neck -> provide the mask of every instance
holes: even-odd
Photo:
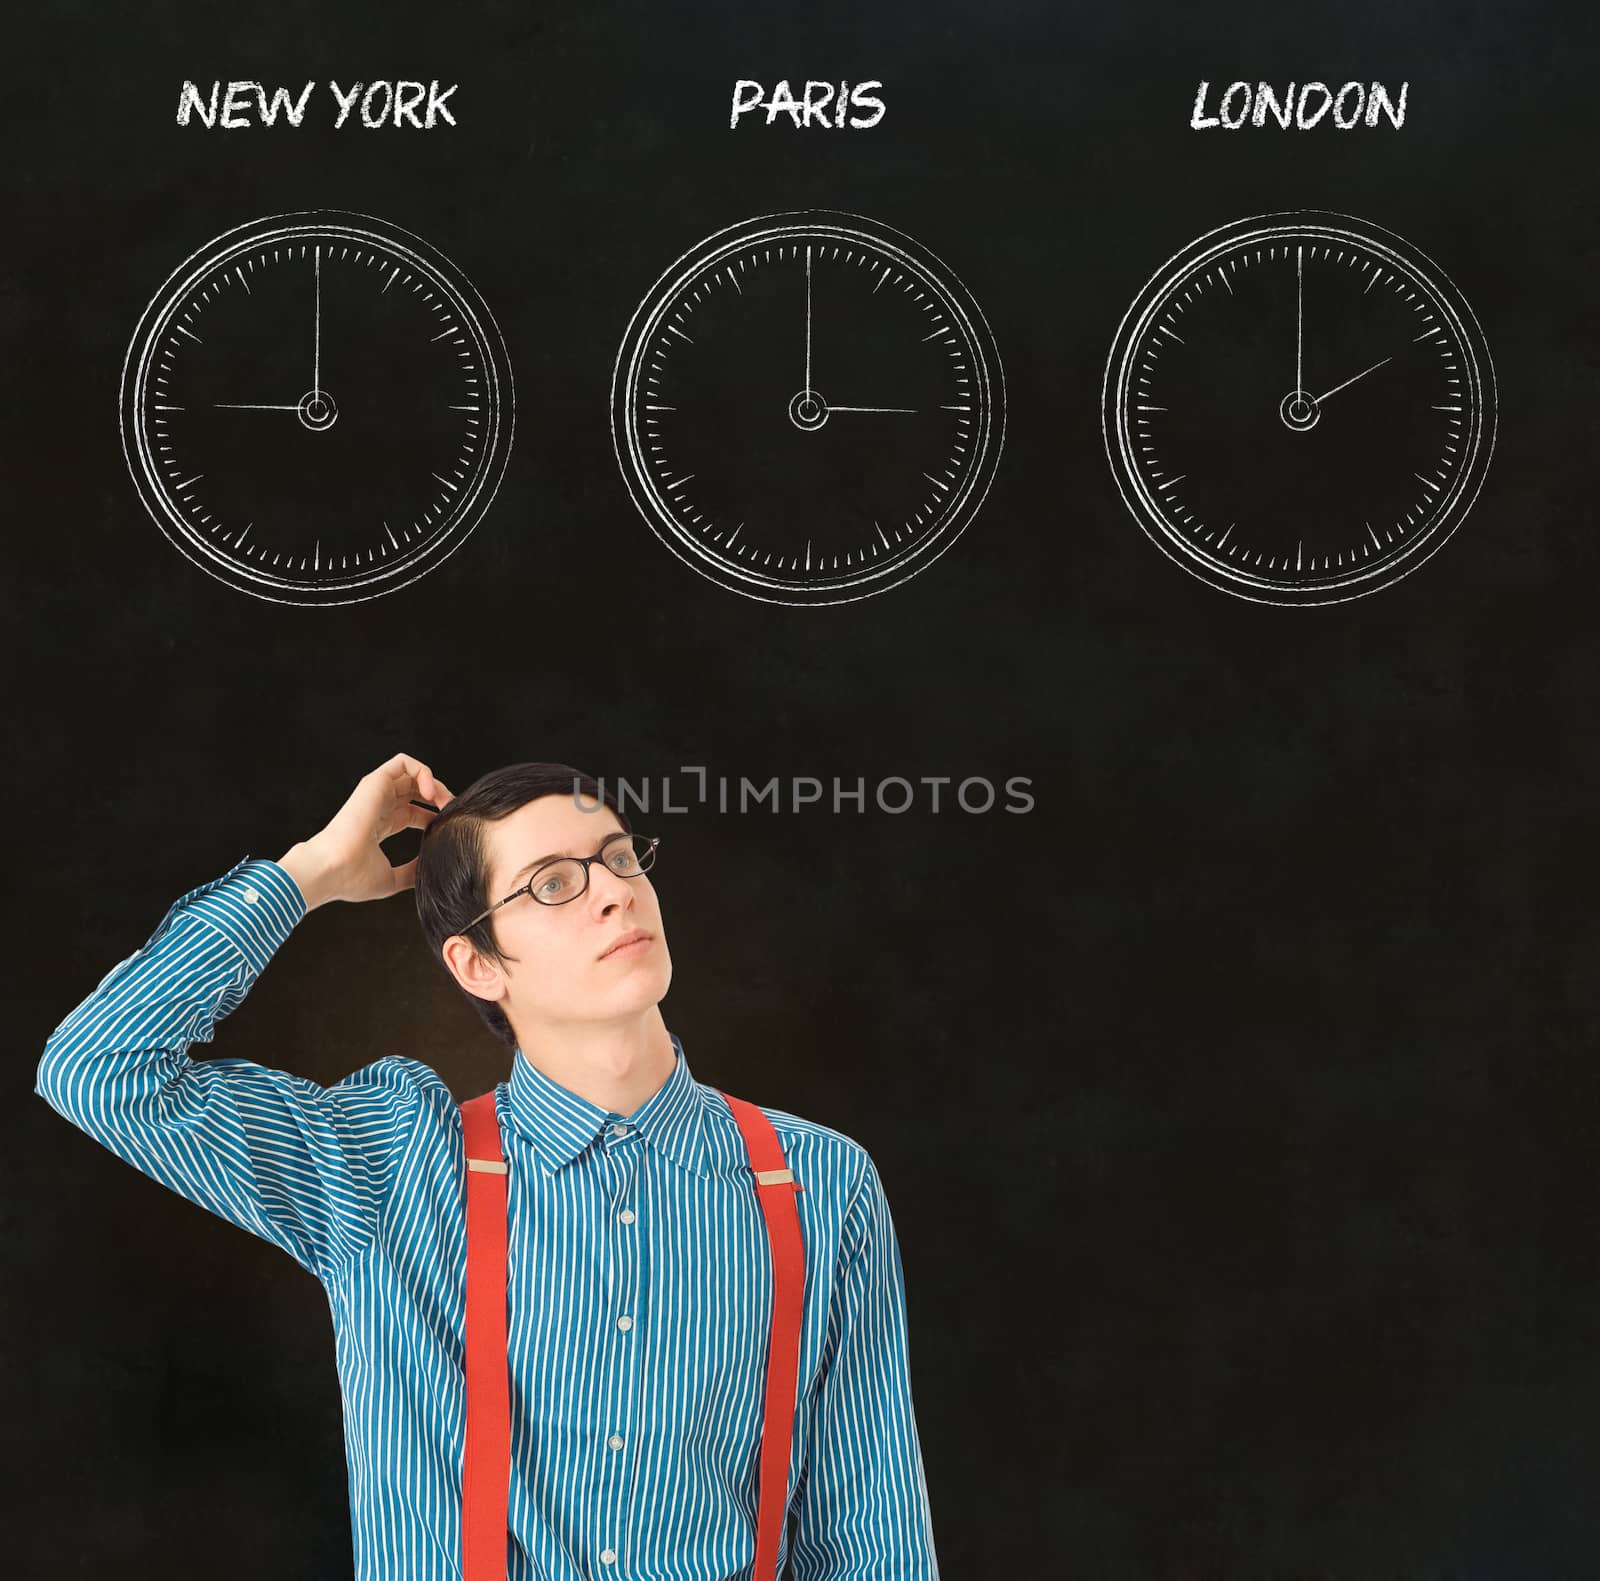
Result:
[[[609,1112],[628,1117],[662,1086],[673,1071],[676,1055],[658,1005],[635,1017],[620,1023],[543,1023],[518,1032],[519,1054],[551,1080]]]

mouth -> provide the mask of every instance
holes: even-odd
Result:
[[[600,956],[601,960],[632,957],[643,953],[653,941],[654,936],[641,930],[633,930],[625,934]]]

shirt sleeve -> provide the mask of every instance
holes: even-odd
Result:
[[[823,1371],[815,1396],[808,1458],[791,1507],[790,1571],[793,1581],[939,1581],[924,1470],[911,1393],[903,1268],[892,1217],[876,1168],[870,1158],[846,1217]]]
[[[176,900],[145,945],[116,965],[50,1035],[38,1068],[35,1092],[71,1123],[160,1184],[281,1248],[326,1283],[371,1244],[395,1160],[423,1105],[417,1061],[393,1057],[379,1060],[330,1087],[240,1058],[192,1059],[189,1047],[213,1039],[215,1024],[240,1004],[264,966],[308,908],[292,876],[273,860],[244,858],[225,874]]]

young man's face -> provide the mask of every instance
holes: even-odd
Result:
[[[672,971],[658,901],[647,873],[624,878],[603,861],[590,864],[588,888],[575,899],[559,905],[544,905],[525,893],[494,911],[490,919],[502,952],[517,959],[474,967],[464,986],[497,1000],[520,1037],[531,1037],[541,1025],[630,1021],[659,1002],[667,992]],[[534,868],[555,855],[591,856],[622,826],[609,806],[586,812],[568,793],[539,797],[506,817],[483,826],[490,871],[488,902],[498,901],[528,882]],[[623,936],[638,930],[650,935],[640,945],[606,954]]]

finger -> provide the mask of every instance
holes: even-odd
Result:
[[[437,780],[433,780],[425,769],[415,777],[414,782],[402,782],[396,786],[396,816],[404,820],[396,824],[397,829],[414,825],[416,821],[410,816],[419,805],[430,814],[435,813],[438,800]]]
[[[385,809],[377,825],[377,837],[380,843],[403,830],[410,828],[426,828],[438,815],[435,810],[412,801],[400,801],[389,804]]]
[[[399,753],[379,770],[389,782],[390,788],[396,795],[409,794],[412,787],[423,790],[423,780],[432,781],[431,769],[423,762],[405,753]]]
[[[426,784],[419,776],[413,799],[425,802],[441,810],[444,803],[451,799],[451,793],[437,777],[430,774],[427,778]]]
[[[396,828],[427,828],[438,816],[438,812],[432,808],[409,802],[403,810]]]
[[[398,893],[415,887],[415,875],[418,859],[413,857],[409,862],[392,867],[390,871],[392,893]]]
[[[414,775],[405,766],[406,758],[401,754],[366,775],[351,797],[351,803],[362,806],[372,818],[375,828],[382,829],[396,807],[403,804],[414,791]]]
[[[419,780],[416,799],[432,804],[435,809],[440,810],[453,798],[453,793],[437,776],[429,774],[429,785],[425,788]]]

